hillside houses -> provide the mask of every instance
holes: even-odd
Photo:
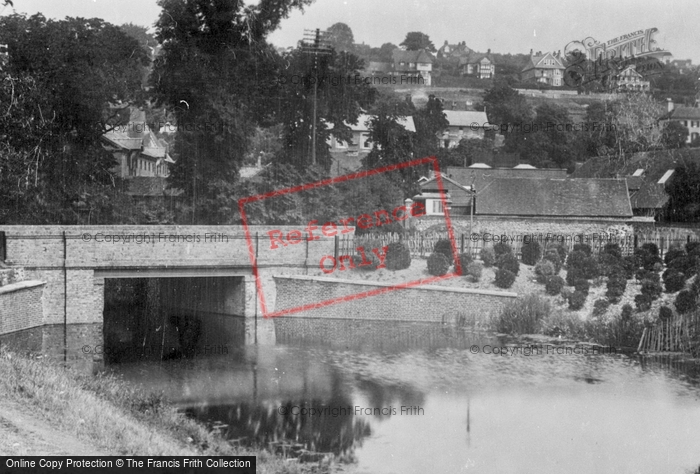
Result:
[[[486,54],[471,53],[460,59],[459,66],[460,75],[465,76],[471,76],[480,79],[493,79],[495,75],[495,62],[489,48]]]
[[[686,143],[689,144],[700,137],[700,108],[696,107],[676,106],[672,100],[668,99],[667,113],[659,119],[661,124],[670,121],[675,121],[680,123],[688,129],[688,135],[686,139]]]
[[[565,68],[560,53],[555,54],[547,52],[543,53],[539,51],[535,54],[531,49],[529,61],[521,71],[521,80],[524,82],[530,81],[553,86],[562,86]]]
[[[444,131],[440,138],[440,147],[445,148],[452,148],[457,146],[462,139],[484,139],[485,130],[488,128],[488,119],[485,111],[470,111],[444,110],[445,116],[449,124],[447,130]]]

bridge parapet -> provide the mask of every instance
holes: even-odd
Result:
[[[118,226],[4,226],[0,228],[7,234],[7,261],[13,264],[38,269],[67,267],[77,269],[132,268],[251,267],[251,251],[260,267],[302,267],[306,265],[316,266],[323,255],[333,255],[335,242],[333,238],[321,236],[319,240],[273,249],[270,243],[269,226],[250,226],[250,241],[247,241],[243,226]],[[291,226],[274,227],[284,233],[297,229]]]

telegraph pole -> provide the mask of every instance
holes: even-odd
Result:
[[[313,117],[312,122],[312,165],[316,165],[316,138],[317,116],[317,101],[318,79],[318,56],[331,54],[332,49],[323,38],[323,33],[318,29],[304,31],[304,38],[302,42],[302,52],[306,54],[313,54],[314,63],[313,67],[314,73]]]

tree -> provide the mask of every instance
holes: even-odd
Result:
[[[416,128],[416,148],[415,153],[417,158],[435,155],[439,149],[439,137],[447,128],[449,124],[444,113],[441,101],[431,94],[425,107],[417,111],[414,115],[414,120]]]
[[[541,165],[547,162],[553,162],[559,167],[565,167],[575,155],[576,151],[571,145],[575,133],[572,128],[572,124],[567,111],[564,107],[552,104],[543,104],[536,109],[536,113],[531,130],[522,127],[518,129],[509,136],[510,140],[509,146],[519,152],[524,161],[537,165]]]
[[[325,38],[334,49],[339,52],[341,51],[352,52],[354,48],[354,37],[351,28],[345,23],[340,22],[334,24],[326,30]]]
[[[125,23],[118,27],[130,37],[138,41],[138,43],[145,49],[154,48],[159,45],[154,36],[150,33],[146,27],[130,23]]]
[[[0,169],[12,170],[8,176],[2,173],[0,179],[8,182],[0,185],[3,207],[1,220],[27,223],[32,222],[74,223],[78,220],[77,208],[89,210],[95,218],[109,213],[110,201],[106,196],[114,180],[110,170],[115,160],[100,144],[101,136],[124,118],[118,112],[130,105],[143,103],[143,92],[140,87],[142,67],[148,64],[147,52],[117,27],[98,19],[67,18],[59,21],[49,20],[38,14],[28,18],[22,15],[0,16],[0,42],[8,45],[10,59],[0,89],[1,103],[8,104],[7,112],[0,117],[0,132],[4,146],[0,156]]]
[[[436,52],[436,49],[429,37],[429,36],[421,32],[408,32],[404,41],[399,45],[404,47],[410,51],[416,51],[422,49],[431,52]]]
[[[393,62],[393,53],[398,47],[391,43],[383,43],[379,49],[378,54],[378,61],[383,62]]]
[[[496,79],[494,85],[485,92],[483,99],[490,123],[497,125],[502,130],[506,131],[506,137],[508,134],[506,126],[526,123],[531,120],[532,112],[530,107],[524,97],[502,80]]]
[[[374,146],[370,152],[363,160],[364,167],[368,169],[401,163],[415,158],[415,133],[409,131],[399,122],[399,118],[404,118],[405,109],[398,107],[392,100],[385,98],[373,107],[374,116],[370,121],[370,130],[369,137]],[[415,167],[401,169],[398,173],[392,173],[393,181],[407,193],[415,192],[415,184],[419,177],[419,174]]]
[[[693,162],[689,162],[677,168],[674,173],[670,182],[667,184],[666,189],[670,199],[669,206],[669,216],[673,221],[682,222],[695,222],[700,216],[700,165]]]
[[[612,109],[613,116],[612,120],[614,143],[614,154],[623,159],[627,154],[646,151],[660,147],[662,140],[662,132],[658,125],[658,118],[664,113],[664,108],[650,96],[643,94],[625,94],[614,103]]]
[[[661,142],[664,147],[671,149],[680,148],[685,145],[689,132],[688,128],[677,121],[668,121],[663,125]]]
[[[230,197],[240,164],[247,151],[249,139],[257,125],[272,125],[280,90],[272,79],[279,76],[280,63],[276,52],[265,39],[293,9],[302,9],[313,0],[261,0],[258,4],[247,6],[240,2],[224,2],[217,0],[159,0],[163,10],[156,24],[156,38],[163,46],[162,53],[156,58],[151,78],[158,105],[165,105],[174,111],[180,131],[175,144],[176,161],[170,176],[170,185],[184,190],[193,203],[193,221],[216,223],[231,220],[229,211],[219,205],[226,196]]]
[[[371,106],[375,99],[376,91],[373,87],[361,79],[360,73],[364,63],[352,53],[334,51],[330,55],[318,57],[316,63],[317,70],[314,72],[314,57],[297,49],[286,56],[283,61],[288,65],[284,75],[285,79],[278,92],[282,101],[279,118],[284,124],[284,148],[280,154],[280,160],[301,167],[309,166],[311,162],[311,148],[313,133],[314,83],[318,79],[316,90],[317,100],[316,146],[317,154],[317,163],[327,170],[331,163],[327,142],[332,135],[338,139],[348,142],[352,139],[351,131],[347,124],[356,123],[360,113]],[[332,124],[332,128],[326,124]]]

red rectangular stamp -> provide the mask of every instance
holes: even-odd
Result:
[[[258,295],[259,304],[263,317],[270,318],[319,308],[348,301],[370,297],[401,289],[421,286],[463,275],[453,230],[450,219],[448,203],[436,157],[427,157],[402,163],[340,176],[302,185],[281,189],[240,199],[238,203],[246,238]],[[361,242],[353,248],[353,254],[339,254],[337,242],[340,237],[347,239],[355,234],[355,227],[365,230],[393,223],[399,223],[429,214],[424,203],[417,201],[410,205],[399,204],[392,209],[380,209],[322,223],[317,220],[282,230],[276,225],[263,232],[262,238],[253,240],[246,212],[246,205],[276,198],[287,198],[291,195],[340,183],[347,182],[428,164],[434,171],[442,205],[439,213],[444,212],[444,222],[454,258],[454,271],[440,276],[430,276],[358,293],[306,303],[295,307],[274,310],[266,300],[264,284],[260,269],[260,258],[266,258],[270,261],[304,261],[303,266],[308,269],[308,260],[317,261],[322,276],[370,265],[377,269],[386,268],[385,263],[388,246],[379,245],[374,248],[366,248]],[[329,254],[333,249],[329,239],[335,239],[335,254]],[[308,250],[312,243],[317,244],[318,252]],[[259,253],[259,245],[264,253],[263,257]]]

